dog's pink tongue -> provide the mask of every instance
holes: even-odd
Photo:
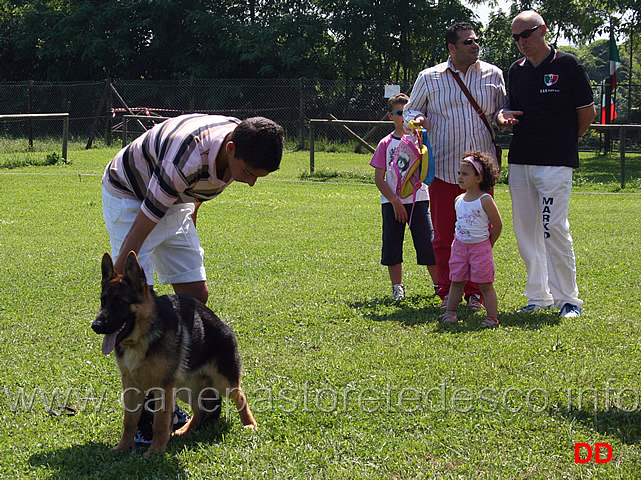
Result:
[[[104,336],[102,347],[102,353],[106,355],[107,355],[112,352],[115,347],[117,332],[111,334],[105,335]]]

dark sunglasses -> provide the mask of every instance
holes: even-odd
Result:
[[[399,116],[402,116],[403,114],[403,110],[398,110],[389,112],[389,113],[395,114]]]
[[[530,37],[533,32],[537,30],[540,26],[540,24],[529,29],[524,30],[524,31],[519,34],[512,34],[512,37],[515,42],[517,42],[522,38],[526,39]]]
[[[473,38],[475,39],[470,38],[462,41],[463,45],[468,46],[469,46],[473,43],[475,43],[478,45],[482,44],[479,42],[481,42],[479,38]]]

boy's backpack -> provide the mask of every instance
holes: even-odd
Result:
[[[425,129],[414,127],[412,120],[409,127],[413,129],[413,134],[403,135],[394,153],[393,159],[390,165],[394,172],[396,179],[395,193],[401,198],[406,198],[412,195],[414,203],[416,194],[423,183],[429,184],[433,181],[435,173],[434,160],[428,136]]]

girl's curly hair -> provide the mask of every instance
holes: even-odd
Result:
[[[494,158],[488,153],[480,151],[469,151],[464,154],[462,161],[470,164],[473,168],[476,174],[479,175],[475,165],[467,157],[471,157],[482,166],[482,178],[479,186],[481,190],[488,192],[492,189],[498,180],[499,176],[499,172]]]

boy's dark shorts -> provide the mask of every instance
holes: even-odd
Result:
[[[408,217],[412,215],[410,229],[417,256],[417,265],[436,265],[432,243],[434,234],[429,211],[429,201],[420,201],[415,203],[413,214],[412,213],[412,203],[404,205],[408,213]],[[393,207],[391,203],[382,203],[382,222],[383,238],[381,264],[389,266],[403,263],[403,243],[406,224],[396,221]]]

